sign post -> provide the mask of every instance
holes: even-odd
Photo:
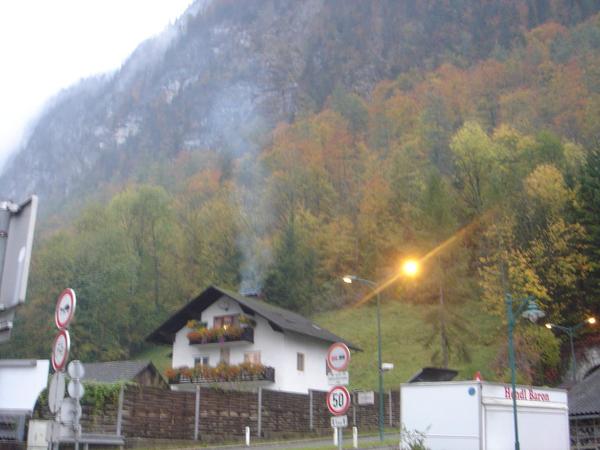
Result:
[[[346,344],[340,342],[336,342],[329,347],[327,354],[327,365],[331,372],[328,375],[328,381],[329,385],[333,386],[329,391],[326,398],[327,406],[333,417],[331,417],[331,425],[337,432],[337,441],[338,449],[341,450],[343,445],[343,428],[348,427],[347,412],[351,403],[351,397],[349,391],[345,386],[349,384],[349,375],[347,371],[351,358],[350,351]]]
[[[55,306],[54,322],[59,331],[54,340],[51,360],[55,373],[50,384],[49,399],[49,404],[51,412],[55,413],[55,426],[52,427],[51,442],[58,444],[62,437],[68,436],[74,438],[75,450],[79,450],[79,442],[81,435],[81,429],[80,420],[82,411],[80,401],[84,394],[85,390],[81,380],[85,373],[84,368],[80,361],[75,360],[68,364],[70,348],[70,337],[68,328],[74,316],[76,305],[76,296],[74,290],[67,287],[59,296]],[[67,389],[69,397],[65,397],[65,367],[71,379]]]

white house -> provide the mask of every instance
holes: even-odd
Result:
[[[187,389],[197,383],[213,384],[227,382],[239,389],[261,386],[274,390],[303,393],[313,390],[325,390],[329,388],[327,380],[326,352],[333,342],[344,342],[351,348],[358,348],[300,315],[269,304],[255,297],[245,296],[216,287],[209,287],[166,321],[146,339],[150,342],[173,345],[172,368],[176,369],[172,375],[173,389]]]

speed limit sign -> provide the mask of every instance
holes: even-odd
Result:
[[[350,398],[350,394],[346,387],[342,386],[335,386],[328,392],[327,397],[327,405],[329,410],[332,414],[337,416],[346,414],[350,406],[351,402]]]

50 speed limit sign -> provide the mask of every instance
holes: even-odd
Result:
[[[346,387],[342,386],[335,386],[328,392],[327,397],[327,405],[329,410],[332,414],[337,416],[346,414],[350,406],[351,402],[350,398],[350,394]]]

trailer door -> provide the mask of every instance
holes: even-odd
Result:
[[[569,450],[568,412],[563,409],[555,408],[530,407],[518,406],[518,422],[520,446],[521,450]],[[512,406],[506,405],[485,405],[484,408],[486,432],[485,431],[486,450],[514,450],[514,427]]]

